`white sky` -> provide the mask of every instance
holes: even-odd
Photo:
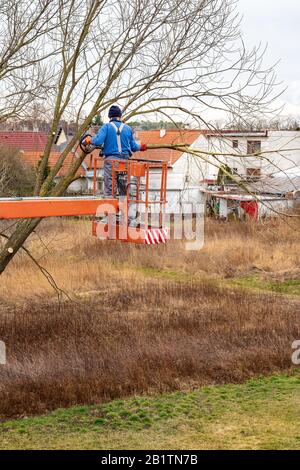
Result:
[[[250,47],[260,42],[265,45],[268,44],[268,48],[265,57],[267,65],[271,65],[280,59],[281,61],[276,68],[278,79],[284,82],[284,86],[288,86],[288,89],[281,98],[280,101],[285,103],[285,108],[281,114],[286,115],[292,114],[300,118],[300,0],[239,0],[237,7],[243,16],[242,26],[241,27],[246,44]]]

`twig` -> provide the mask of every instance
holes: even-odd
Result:
[[[24,251],[38,268],[46,279],[50,285],[55,291],[56,292],[59,305],[59,309],[60,309],[62,296],[65,295],[69,301],[73,301],[73,300],[63,289],[59,288],[55,280],[49,271],[45,268],[39,264],[39,263],[30,252],[28,249],[23,246],[21,247]],[[6,239],[9,239],[9,237],[3,233],[1,232],[0,231],[0,236],[1,236]]]

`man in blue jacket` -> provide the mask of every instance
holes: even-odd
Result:
[[[85,145],[95,145],[98,147],[102,147],[102,153],[104,157],[104,193],[106,197],[112,197],[112,167],[111,160],[118,160],[129,159],[133,152],[148,150],[146,144],[139,144],[135,141],[131,127],[122,122],[122,112],[119,106],[114,105],[110,107],[108,115],[110,122],[102,126],[96,136],[92,138],[88,136],[85,140]],[[116,194],[117,187],[113,188]]]

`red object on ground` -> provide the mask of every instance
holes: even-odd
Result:
[[[258,205],[257,201],[242,201],[240,204],[241,207],[251,219],[253,219],[257,220],[258,216]]]

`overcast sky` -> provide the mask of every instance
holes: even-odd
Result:
[[[300,0],[239,0],[238,8],[243,16],[242,29],[245,41],[248,47],[252,46],[260,42],[264,44],[268,43],[268,49],[265,56],[268,66],[280,59],[281,61],[277,66],[277,75],[279,80],[284,82],[288,89],[283,95],[281,100],[286,104],[283,114],[293,114],[300,117]]]

